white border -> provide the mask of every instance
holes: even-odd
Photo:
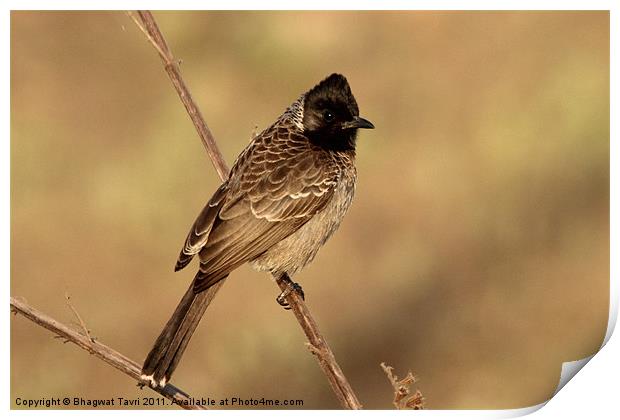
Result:
[[[347,9],[370,10],[450,10],[454,9],[467,10],[611,10],[611,145],[611,265],[610,320],[605,340],[606,345],[583,370],[577,380],[570,381],[563,389],[564,380],[558,385],[559,392],[543,410],[535,411],[546,404],[515,410],[428,411],[417,412],[377,411],[350,412],[338,411],[320,411],[326,415],[351,416],[366,418],[378,416],[415,416],[439,418],[503,418],[519,416],[536,411],[534,417],[544,419],[567,418],[609,418],[610,413],[618,412],[616,402],[616,382],[620,369],[620,345],[617,338],[611,336],[617,320],[618,306],[618,226],[614,217],[618,212],[618,197],[613,187],[617,185],[619,170],[617,139],[617,108],[618,88],[616,76],[618,72],[616,48],[618,44],[618,24],[617,9],[614,2],[593,0],[587,1],[471,1],[466,3],[459,1],[420,1],[392,0],[379,2],[370,0],[340,1],[315,0],[311,2],[263,1],[259,3],[237,0],[218,3],[198,3],[186,0],[178,0],[174,2],[150,1],[116,1],[98,2],[56,1],[52,3],[43,1],[12,1],[3,1],[3,11],[0,23],[2,34],[0,53],[3,58],[2,75],[3,94],[0,100],[2,111],[0,122],[4,136],[0,158],[0,188],[4,197],[10,197],[10,120],[9,116],[10,86],[9,62],[10,10],[59,9],[133,9],[142,8],[154,10],[172,9],[177,10],[191,10],[201,6],[214,10],[248,9],[261,10],[311,10],[315,9],[332,10]],[[10,211],[9,200],[5,200],[0,208],[2,219],[1,229],[2,237],[0,253],[5,275],[5,302],[10,294]],[[290,418],[290,411],[213,411],[206,415],[222,418],[236,418],[242,414],[260,418]],[[5,365],[1,394],[5,401],[5,410],[10,406],[10,363],[9,346],[5,344],[0,349]],[[128,412],[115,412],[115,415],[147,416],[151,418],[184,415],[182,411],[132,411]],[[46,411],[46,415],[62,417],[84,416],[84,411]],[[10,416],[21,417],[39,416],[44,413],[31,411],[10,411]],[[295,411],[295,417],[312,418],[317,414],[310,410]],[[576,373],[574,368],[581,363],[574,363],[563,366],[563,376]],[[107,418],[112,413],[103,411],[88,411],[88,416]],[[3,318],[5,338],[9,335],[9,311],[6,311]]]
[[[129,9],[172,10],[280,10],[612,10],[614,2],[610,0],[592,0],[588,1],[568,0],[560,1],[546,0],[524,0],[520,1],[510,0],[477,0],[473,1],[445,0],[427,1],[415,0],[384,0],[380,1],[372,0],[323,0],[303,1],[269,0],[259,1],[237,0],[198,2],[189,0],[165,1],[147,1],[143,0],[121,1],[117,0],[84,2],[75,0],[71,1],[15,0],[9,0],[3,2],[7,10],[125,10]]]

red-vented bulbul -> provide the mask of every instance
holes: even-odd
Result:
[[[317,252],[338,227],[353,198],[356,180],[356,171],[354,163],[357,129],[374,128],[373,124],[359,116],[358,106],[345,77],[338,74],[332,74],[298,99],[269,127],[255,137],[235,161],[228,178],[217,190],[194,222],[176,264],[175,271],[182,270],[197,253],[200,260],[199,271],[146,358],[142,370],[142,380],[163,388],[170,378],[203,314],[218,288],[211,288],[238,267],[248,261],[257,270],[266,271],[288,282],[292,288],[302,289],[288,277],[299,271],[314,258]],[[280,304],[287,305],[284,291],[277,299]]]

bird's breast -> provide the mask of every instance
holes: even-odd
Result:
[[[338,228],[352,201],[354,195],[356,176],[355,170],[352,166],[351,169],[343,171],[342,175],[328,204],[305,224],[294,233],[278,243],[260,256],[251,262],[252,267],[260,271],[269,271],[275,274],[287,273],[291,275],[297,272],[313,260],[318,251]]]

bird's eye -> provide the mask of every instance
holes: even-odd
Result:
[[[326,122],[331,122],[335,119],[335,115],[330,111],[328,110],[324,112],[323,117]]]

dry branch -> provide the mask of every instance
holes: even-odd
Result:
[[[164,64],[165,69],[189,115],[212,162],[222,181],[226,180],[229,171],[215,140],[181,76],[179,68],[152,14],[148,11],[138,11],[138,18],[130,11],[129,15],[157,51]],[[296,292],[291,294],[286,298],[295,316],[308,339],[311,346],[311,351],[316,357],[331,387],[343,408],[352,409],[362,409],[361,405],[344,374],[336,361],[332,351],[321,334],[315,321],[301,297]],[[279,287],[284,291],[288,288],[286,283],[276,278]],[[216,286],[221,287],[224,281],[220,281]]]
[[[141,366],[117,351],[94,339],[86,334],[87,330],[83,322],[73,307],[72,310],[81,323],[84,329],[85,333],[80,333],[58,321],[43,313],[19,299],[12,297],[10,299],[10,307],[13,312],[22,315],[33,322],[54,333],[59,337],[65,339],[65,342],[72,342],[115,368],[128,375],[137,381],[140,381],[141,370]],[[196,404],[194,400],[185,392],[168,383],[163,389],[159,388],[154,390],[164,397],[173,402],[186,409],[206,409],[206,407]]]

